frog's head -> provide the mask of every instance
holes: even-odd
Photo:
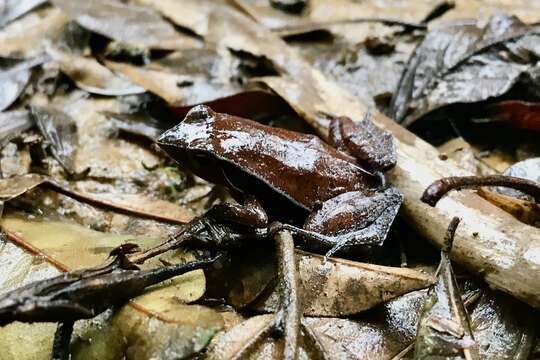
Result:
[[[181,122],[172,128],[163,133],[157,140],[158,145],[162,149],[183,168],[189,170],[199,176],[209,181],[213,180],[213,176],[207,173],[215,170],[219,163],[214,146],[214,123],[220,119],[220,114],[218,114],[208,107],[203,105],[199,105],[192,108]]]
[[[173,150],[177,151],[182,150],[182,151],[197,150],[210,151],[209,146],[211,146],[211,138],[213,126],[217,114],[208,107],[203,105],[199,105],[192,108],[181,122],[172,128],[164,132],[157,140],[157,144],[168,153],[172,156],[171,151]]]

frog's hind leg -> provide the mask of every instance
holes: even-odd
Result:
[[[399,209],[400,201],[397,205],[393,204],[384,209],[375,221],[366,227],[352,232],[341,235],[335,236],[335,243],[329,251],[325,254],[325,258],[331,257],[339,251],[345,248],[365,245],[368,246],[381,246],[386,238],[395,217]]]

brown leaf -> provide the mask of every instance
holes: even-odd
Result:
[[[390,267],[339,259],[329,259],[325,265],[322,256],[308,253],[301,251],[297,251],[297,255],[300,283],[299,293],[302,294],[302,304],[305,315],[314,316],[320,316],[341,317],[359,313],[372,308],[391,299],[415,290],[425,288],[433,283],[433,276],[411,269]],[[266,311],[276,311],[279,303],[279,293],[275,290],[271,295],[257,300],[257,308]]]
[[[150,67],[143,68],[121,63],[116,63],[107,61],[106,66],[115,71],[122,74],[128,78],[133,82],[164,99],[168,103],[172,105],[186,105],[202,103],[233,94],[239,88],[234,86],[210,82],[205,76],[200,76],[188,74],[182,74],[166,71],[153,69]]]
[[[117,96],[144,93],[145,89],[139,86],[133,84],[124,78],[115,74],[92,58],[84,57],[73,53],[69,53],[50,47],[48,53],[54,61],[59,63],[61,71],[71,78],[78,87],[90,93],[111,96]]]
[[[190,37],[180,35],[173,27],[162,19],[158,13],[149,8],[125,4],[119,1],[95,0],[91,1],[77,0],[54,0],[53,4],[58,7],[70,17],[74,19],[82,26],[90,30],[118,41],[155,49],[178,49],[197,46],[199,44]]]

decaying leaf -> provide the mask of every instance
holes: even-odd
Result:
[[[208,15],[215,7],[221,5],[219,1],[184,0],[181,2],[174,0],[135,0],[135,2],[139,4],[153,7],[163,15],[179,26],[186,28],[201,36],[205,36],[208,31]]]
[[[327,316],[340,317],[359,313],[365,311],[391,299],[412,291],[430,286],[434,280],[431,275],[410,269],[390,267],[331,258],[324,264],[322,256],[301,251],[297,251],[296,259],[298,263],[299,275],[299,291],[301,295],[304,314],[311,316]],[[267,289],[268,285],[275,276],[275,270],[271,255],[266,253],[265,256],[251,256],[251,260],[243,260],[241,273],[234,275],[237,280],[230,293],[229,301],[236,306],[244,306],[256,300],[251,306],[261,311],[270,312],[276,311],[279,303],[279,293],[277,289]]]
[[[46,2],[46,0],[3,0],[0,4],[0,28],[36,7]]]
[[[35,58],[24,60],[5,58],[0,58],[0,111],[2,111],[10,106],[20,95],[27,85],[32,73],[32,68],[46,61],[48,59],[44,56],[40,56]]]
[[[43,178],[35,173],[27,175],[15,177],[8,179],[4,179],[0,180],[0,199],[3,201],[7,201],[17,197],[38,186],[43,182]]]
[[[501,15],[493,17],[484,27],[474,22],[450,25],[431,31],[413,54],[403,75],[393,100],[392,116],[406,127],[422,116],[432,111],[451,104],[462,103],[475,103],[506,94],[518,84],[531,84],[526,91],[533,96],[538,96],[539,90],[534,85],[538,70],[536,62],[537,54],[535,46],[540,36],[538,27],[528,26],[515,17]]]
[[[92,31],[121,42],[157,49],[178,49],[197,46],[197,42],[190,37],[182,36],[169,24],[162,19],[158,13],[149,8],[126,4],[119,1],[95,0],[91,1],[77,0],[54,0],[53,4],[58,7],[70,17],[75,20],[82,26]]]
[[[78,87],[90,93],[111,96],[117,96],[143,93],[145,89],[130,82],[122,77],[115,74],[92,58],[84,57],[73,53],[69,53],[53,48],[49,48],[48,53],[54,61],[59,63],[61,71],[71,78]]]
[[[259,22],[265,26],[281,33],[294,34],[328,28],[338,25],[366,21],[386,20],[390,23],[394,18],[394,24],[399,23],[416,22],[420,23],[433,8],[433,2],[425,1],[415,2],[413,6],[398,3],[386,4],[382,5],[376,1],[364,1],[360,3],[349,0],[333,1],[331,4],[323,1],[310,1],[305,10],[299,14],[293,14],[285,12],[273,6],[272,1],[257,0],[257,1],[235,0],[235,3]]]
[[[471,359],[476,357],[475,341],[471,328],[469,317],[462,301],[461,293],[450,262],[449,256],[455,231],[459,223],[459,218],[454,218],[449,226],[445,239],[445,247],[441,253],[441,261],[437,270],[437,282],[429,289],[418,327],[415,348],[415,359],[428,359],[434,356],[453,357],[463,357],[467,359]]]

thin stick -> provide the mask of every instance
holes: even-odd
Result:
[[[111,210],[128,215],[136,216],[142,218],[146,218],[163,222],[178,224],[184,224],[187,222],[169,216],[166,214],[158,214],[139,210],[101,199],[93,196],[89,194],[76,191],[51,179],[45,179],[42,185],[49,188],[54,191],[62,194],[79,201],[97,207]]]
[[[512,188],[523,192],[534,197],[540,203],[540,187],[538,183],[530,180],[514,177],[502,175],[490,175],[488,176],[474,176],[452,177],[448,177],[437,180],[426,188],[421,198],[422,201],[434,207],[439,200],[451,190],[458,190],[470,188],[474,189],[483,186],[499,186]]]
[[[295,360],[297,352],[299,337],[300,320],[302,315],[299,302],[298,289],[298,281],[294,251],[294,241],[290,231],[283,230],[276,233],[275,238],[277,249],[279,271],[281,302],[280,314],[276,316],[281,316],[284,340],[283,359],[288,360]]]

